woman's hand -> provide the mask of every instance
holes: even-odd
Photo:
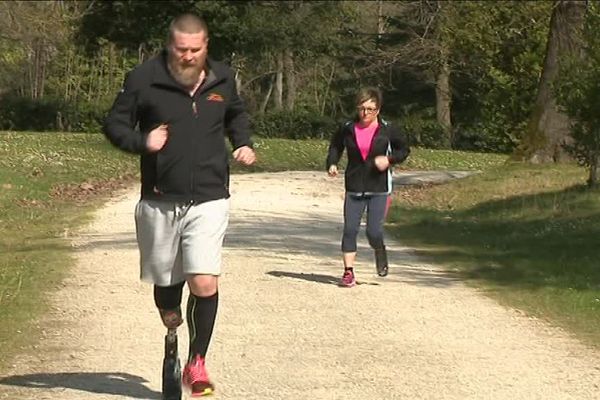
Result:
[[[376,156],[374,160],[375,165],[378,170],[382,172],[388,169],[390,165],[390,162],[387,156]]]
[[[256,160],[256,156],[254,150],[248,146],[243,146],[233,151],[233,158],[238,162],[244,165],[252,165]]]
[[[328,170],[328,174],[330,177],[334,177],[338,175],[338,170],[336,165],[331,165]]]

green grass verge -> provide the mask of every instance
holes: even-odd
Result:
[[[407,246],[418,248],[420,254],[443,266],[479,287],[485,288],[489,294],[503,303],[552,322],[574,333],[588,343],[600,347],[600,270],[597,256],[600,233],[600,191],[583,188],[586,177],[585,171],[575,166],[533,166],[517,164],[507,164],[487,171],[482,174],[440,186],[403,189],[397,195],[389,220],[391,233]]]
[[[0,325],[0,366],[21,349],[31,346],[38,339],[37,330],[33,329],[36,317],[45,312],[48,306],[47,296],[49,292],[57,288],[74,263],[69,242],[63,238],[70,232],[89,220],[90,211],[99,205],[102,199],[124,183],[131,182],[137,168],[137,162],[134,158],[113,150],[100,135],[41,133],[20,133],[2,132],[0,136],[0,320],[5,322]]]

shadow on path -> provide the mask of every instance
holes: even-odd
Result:
[[[76,235],[76,240],[76,251],[81,252],[95,250],[138,250],[135,232],[126,231],[124,232],[119,232],[107,234],[96,233]]]
[[[339,278],[329,275],[309,273],[303,273],[283,271],[270,271],[266,274],[276,277],[281,278],[289,278],[319,283],[335,285],[337,286],[339,283]]]
[[[266,274],[276,277],[283,278],[288,278],[307,281],[328,284],[336,286],[340,286],[340,276],[335,276],[320,274],[306,273],[302,273],[283,271],[270,271]],[[362,281],[363,280],[355,282],[358,285],[364,285],[379,286],[379,283]]]
[[[93,393],[123,396],[134,399],[161,399],[161,393],[152,390],[143,385],[147,380],[137,376],[129,374],[117,372],[107,372],[89,373],[86,372],[82,373],[63,373],[19,375],[0,378],[0,385],[6,385],[44,389],[60,388],[73,389]]]
[[[300,213],[301,218],[274,212],[266,212],[258,216],[249,216],[234,219],[225,238],[224,248],[233,250],[268,251],[272,260],[277,260],[278,268],[266,274],[273,276],[335,285],[339,282],[338,271],[341,275],[340,239],[342,231],[342,224],[338,216],[309,212]],[[387,249],[391,266],[388,281],[405,283],[418,286],[449,287],[462,281],[458,275],[429,268],[424,268],[411,251],[406,249],[396,249],[391,246]],[[335,268],[334,275],[315,273],[302,273],[288,270],[285,265],[296,256],[310,256],[320,259],[331,259]],[[369,264],[374,262],[373,252],[366,243],[365,229],[362,225],[359,237],[358,261]]]

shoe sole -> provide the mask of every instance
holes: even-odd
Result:
[[[190,396],[193,397],[200,397],[209,396],[213,394],[215,390],[208,388],[201,392],[191,393]]]
[[[192,385],[189,383],[183,378],[182,381],[182,386],[185,387],[190,394],[191,397],[201,397],[213,395],[215,390],[214,387],[207,387],[205,388],[201,391],[197,392],[193,392],[192,389]]]

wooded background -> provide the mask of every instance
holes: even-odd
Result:
[[[562,145],[569,140],[569,118],[556,104],[551,87],[560,75],[560,60],[580,50],[578,35],[592,2],[582,1],[309,1],[85,1],[0,1],[0,130],[51,130],[97,132],[128,70],[157,53],[163,46],[171,17],[185,11],[196,11],[206,19],[210,29],[210,53],[213,58],[228,62],[237,72],[237,86],[249,109],[256,134],[268,137],[307,138],[329,138],[339,122],[354,115],[353,95],[360,86],[377,85],[384,91],[383,117],[404,128],[414,146],[512,153],[517,157],[536,162],[558,161],[570,157]]]

